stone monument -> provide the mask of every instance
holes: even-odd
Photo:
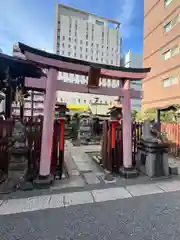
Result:
[[[26,139],[26,132],[25,127],[21,122],[17,121],[16,120],[15,124],[12,134],[12,139],[14,143],[12,149],[12,154],[23,155],[27,152]]]
[[[87,145],[91,140],[92,134],[91,119],[89,118],[82,118],[80,121],[78,133],[78,140],[80,143],[81,144]]]
[[[143,132],[142,137],[138,144],[137,149],[137,158],[136,160],[137,164],[137,168],[142,172],[149,176],[151,178],[155,177],[168,176],[169,174],[168,158],[167,149],[167,145],[162,142],[158,137],[153,134],[153,127],[150,121],[145,121],[143,127]]]

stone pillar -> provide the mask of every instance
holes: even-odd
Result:
[[[40,179],[46,179],[49,177],[50,173],[51,158],[52,146],[53,136],[54,118],[54,114],[56,95],[56,84],[58,73],[57,69],[50,68],[48,72],[46,87],[46,92],[44,104],[44,117],[42,135],[41,157],[40,160],[40,169],[39,174]]]
[[[132,164],[132,123],[131,108],[131,104],[130,85],[130,80],[125,80],[123,88],[127,90],[125,94],[124,95],[122,103],[123,111],[123,167],[120,171],[120,174],[125,177],[128,178],[137,176],[137,171],[133,169]]]

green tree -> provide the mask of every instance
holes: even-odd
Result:
[[[132,110],[132,119],[135,120],[136,120],[138,112],[137,110]]]

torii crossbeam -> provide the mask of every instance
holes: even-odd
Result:
[[[73,92],[87,93],[114,96],[119,96],[123,97],[123,160],[124,170],[129,171],[132,167],[132,145],[131,122],[131,98],[142,98],[142,92],[130,88],[130,80],[139,80],[145,78],[148,72],[150,72],[150,68],[139,69],[111,66],[109,65],[97,64],[85,61],[69,58],[45,52],[28,46],[19,42],[17,51],[20,51],[27,60],[35,63],[43,68],[48,69],[47,78],[40,79],[35,80],[30,78],[25,78],[25,84],[27,87],[46,90],[46,95],[44,105],[44,117],[42,137],[42,144],[40,164],[40,170],[39,174],[41,178],[48,178],[50,173],[50,164],[52,144],[54,112],[56,91],[57,90]],[[76,74],[87,76],[89,76],[89,83],[95,81],[96,83],[94,86],[79,84],[64,83],[63,81],[57,81],[58,73],[59,71]],[[111,88],[99,87],[97,81],[100,78],[114,79],[122,81],[123,79],[123,88]]]

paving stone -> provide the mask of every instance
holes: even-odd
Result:
[[[100,181],[97,177],[96,174],[90,173],[85,173],[83,174],[85,179],[88,185],[89,184],[96,184],[100,183]]]
[[[65,201],[63,202],[65,202],[65,206],[73,205],[84,204],[89,203],[93,203],[93,198],[90,192],[84,191],[86,192],[77,192],[65,194],[64,197]]]
[[[72,176],[79,176],[80,174],[78,170],[72,170],[71,173]]]
[[[180,181],[173,181],[169,182],[165,182],[159,183],[156,185],[161,188],[163,191],[167,192],[176,191],[180,190]]]
[[[134,196],[148,195],[150,194],[163,193],[164,191],[159,188],[156,184],[143,184],[145,185],[141,184],[143,185],[139,185],[129,186],[125,188]]]
[[[113,188],[97,190],[93,190],[92,193],[92,194],[94,197],[95,202],[102,202],[112,200],[114,200],[128,198],[133,197],[130,194],[125,188],[121,187],[119,188]]]
[[[0,215],[13,214],[17,213],[34,211],[39,210],[47,209],[49,206],[50,196],[36,196],[38,197],[34,197],[22,199],[14,199],[8,200],[3,202],[2,206],[0,208]]]
[[[83,173],[88,172],[92,172],[92,168],[88,165],[90,164],[82,163],[77,163],[77,167],[79,171]]]
[[[64,196],[61,194],[54,194],[53,196],[52,194],[49,202],[49,208],[55,208],[64,207],[64,203],[63,199],[64,201]]]
[[[81,178],[83,177],[77,176],[72,176],[71,178],[64,182],[61,181],[63,180],[55,181],[54,186],[51,187],[51,190],[56,190],[64,188],[73,187],[81,187],[85,186],[85,181]]]

